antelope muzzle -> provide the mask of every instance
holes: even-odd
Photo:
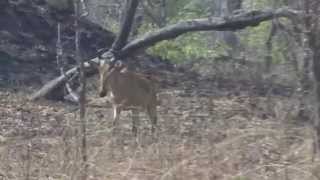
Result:
[[[99,94],[100,97],[105,97],[107,95],[106,91],[100,91]]]

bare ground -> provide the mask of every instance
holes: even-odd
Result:
[[[159,129],[157,138],[151,136],[150,123],[144,112],[140,114],[141,123],[138,137],[134,138],[131,133],[131,126],[130,113],[123,113],[118,126],[114,132],[111,121],[112,113],[109,107],[87,107],[88,135],[89,179],[96,180],[109,179],[148,180],[152,179],[185,180],[245,180],[266,179],[275,180],[279,179],[302,180],[320,179],[320,175],[318,171],[319,163],[313,156],[313,136],[311,128],[305,123],[301,123],[301,119],[297,119],[297,108],[299,104],[294,98],[273,95],[265,96],[254,95],[247,91],[239,92],[235,95],[224,90],[215,90],[212,82],[208,81],[196,86],[163,89],[159,95],[163,103],[158,109],[159,123]],[[74,105],[50,101],[30,102],[26,100],[26,95],[30,92],[21,88],[17,91],[10,89],[0,89],[0,179],[79,179],[81,168],[80,139],[78,113]]]

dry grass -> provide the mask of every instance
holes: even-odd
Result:
[[[313,159],[312,143],[313,139],[312,130],[306,125],[296,124],[295,101],[285,97],[222,96],[216,97],[213,93],[201,97],[196,95],[190,96],[183,91],[173,90],[168,89],[161,94],[164,105],[158,108],[160,129],[156,140],[151,137],[148,119],[145,114],[141,114],[140,135],[135,139],[131,133],[131,122],[129,113],[124,113],[114,134],[111,124],[111,108],[88,108],[89,165],[90,179],[95,180],[107,179],[168,180],[202,179],[207,180],[230,180],[275,179],[306,180],[319,179],[319,174],[316,170],[319,166],[317,159]],[[8,92],[2,89],[0,110],[1,114],[0,147],[0,177],[4,179],[78,179],[81,170],[79,145],[80,141],[77,112],[69,112],[70,107],[62,103],[42,102],[33,103],[24,101],[23,94]]]

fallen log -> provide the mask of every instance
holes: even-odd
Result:
[[[75,76],[79,73],[78,72],[79,67],[74,67],[66,72],[66,73],[52,80],[47,83],[39,90],[31,95],[28,99],[34,101],[34,100],[38,100],[39,98],[47,96],[49,93],[57,87],[64,84],[70,77]],[[99,58],[94,58],[85,63],[84,65],[87,71],[89,71],[93,69],[93,66],[90,64],[93,63],[97,63],[99,62]]]

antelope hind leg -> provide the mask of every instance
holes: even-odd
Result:
[[[152,107],[148,107],[147,110],[148,115],[151,121],[152,127],[152,134],[154,134],[157,128],[157,113],[156,106],[150,106]]]

